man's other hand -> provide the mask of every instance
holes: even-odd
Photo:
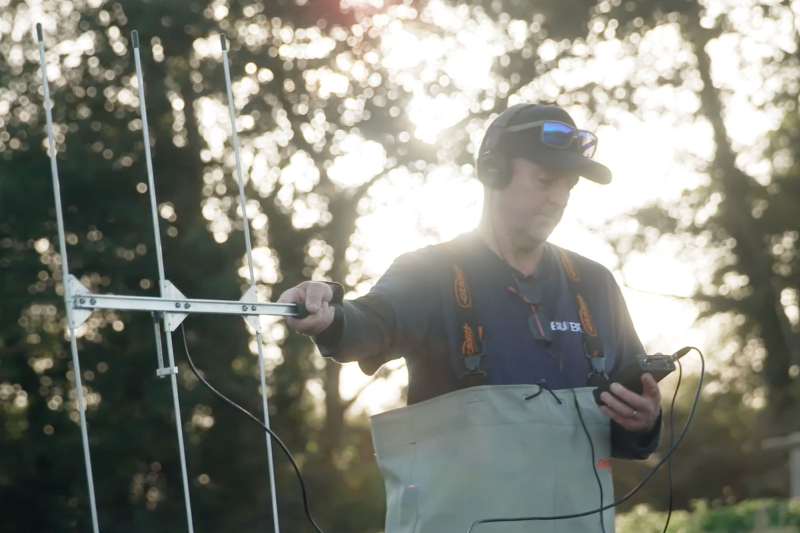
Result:
[[[644,373],[641,378],[643,385],[643,394],[639,395],[618,383],[613,383],[610,387],[612,394],[604,391],[599,398],[607,405],[599,406],[600,411],[629,431],[646,432],[652,430],[660,412],[661,396],[657,383],[650,373]]]
[[[303,319],[287,317],[287,324],[299,333],[310,336],[318,335],[332,324],[334,317],[334,309],[330,304],[333,297],[333,290],[328,284],[320,282],[306,281],[284,292],[278,299],[278,303],[291,303],[304,302],[309,315]]]

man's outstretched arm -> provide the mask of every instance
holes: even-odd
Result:
[[[305,301],[309,313],[323,313],[318,321],[310,316],[302,320],[290,319],[288,323],[294,330],[312,337],[322,355],[341,363],[356,361],[365,373],[371,375],[385,362],[402,356],[406,352],[419,346],[427,330],[430,316],[437,304],[438,292],[435,285],[430,251],[426,249],[399,256],[367,295],[353,300],[342,300],[343,287],[337,283],[319,282],[305,282],[285,292],[279,301],[291,302]]]

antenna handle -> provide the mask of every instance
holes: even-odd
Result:
[[[306,307],[304,302],[298,302],[295,304],[297,310],[295,315],[292,317],[299,319],[303,319],[309,316],[309,313]]]

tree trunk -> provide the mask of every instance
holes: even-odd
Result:
[[[713,31],[701,27],[699,23],[699,13],[695,12],[688,17],[684,38],[693,45],[697,59],[697,65],[703,84],[700,96],[702,105],[701,111],[712,125],[716,147],[714,160],[710,168],[711,175],[717,178],[724,197],[720,210],[720,220],[725,229],[736,241],[735,251],[739,270],[748,276],[757,304],[762,338],[767,354],[764,365],[764,377],[770,391],[770,403],[773,414],[779,417],[791,408],[791,398],[786,392],[792,383],[788,373],[794,354],[800,353],[800,343],[792,332],[791,325],[780,301],[781,283],[772,270],[773,261],[767,252],[767,245],[761,237],[765,234],[752,216],[749,204],[758,184],[736,166],[735,158],[724,122],[720,92],[713,84],[711,74],[711,60],[705,48],[714,35]]]
[[[328,230],[328,242],[333,248],[333,264],[330,272],[331,278],[335,281],[343,282],[347,273],[346,251],[356,228],[358,200],[366,193],[367,188],[363,187],[350,197],[332,199],[330,206],[333,219]],[[326,411],[325,420],[320,440],[321,453],[326,467],[333,468],[334,452],[341,442],[343,430],[345,425],[344,418],[347,408],[340,395],[340,379],[341,365],[329,359],[326,363],[325,372],[325,403]]]

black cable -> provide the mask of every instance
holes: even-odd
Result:
[[[600,495],[600,507],[603,508],[604,493],[602,484],[597,469],[594,445],[591,436],[585,423],[582,414],[574,387],[572,390],[575,405],[581,425],[588,440],[590,447],[592,467],[599,487]],[[606,533],[602,510],[599,512],[600,516],[601,532]]]
[[[581,517],[599,513],[617,506],[623,503],[632,497],[635,493],[639,491],[643,486],[671,456],[675,449],[679,446],[686,434],[693,418],[702,388],[705,369],[704,357],[699,349],[694,347],[687,347],[676,353],[686,350],[683,353],[694,350],[699,354],[701,362],[701,373],[690,413],[676,442],[672,445],[667,453],[639,483],[627,494],[619,500],[611,504],[590,511],[568,515],[537,517],[507,518],[493,519],[484,519],[475,521],[469,529],[467,533],[472,533],[472,531],[477,525],[487,523],[498,523],[511,522],[534,521],[562,520]]]
[[[318,533],[323,533],[311,515],[308,506],[307,494],[304,479],[292,455],[284,444],[275,433],[257,418],[248,411],[237,404],[218,391],[203,378],[195,366],[189,352],[184,329],[183,324],[181,324],[181,331],[187,358],[192,371],[201,383],[217,396],[246,416],[269,434],[272,439],[278,444],[288,457],[296,473],[300,483],[305,514]]]
[[[669,494],[668,513],[663,533],[667,533],[668,526],[670,521],[671,515],[673,508],[673,481],[672,458],[671,455],[668,462],[668,488]],[[682,366],[679,360],[676,360],[679,370],[678,381],[673,396],[670,407],[670,446],[672,446],[674,437],[674,407],[680,385],[681,385],[682,375]]]
[[[467,533],[471,533],[475,526],[484,523],[492,523],[526,521],[561,520],[581,517],[599,513],[601,517],[601,526],[605,532],[602,516],[603,511],[613,508],[626,501],[642,488],[645,483],[652,477],[665,461],[670,460],[670,516],[672,504],[671,456],[686,435],[695,411],[701,390],[705,367],[704,358],[701,351],[694,347],[688,347],[688,350],[696,350],[701,359],[701,373],[692,407],[677,442],[672,443],[674,425],[673,410],[675,399],[677,395],[677,387],[673,397],[670,415],[671,428],[670,441],[671,446],[668,452],[638,484],[623,498],[607,506],[603,506],[603,494],[602,485],[596,468],[594,446],[584,422],[576,396],[575,399],[579,417],[584,430],[589,438],[593,468],[600,488],[601,496],[601,508],[591,511],[567,515],[548,517],[532,517],[479,520],[473,523]],[[213,393],[247,417],[268,433],[273,440],[278,444],[290,460],[300,483],[305,514],[318,533],[323,533],[310,514],[305,483],[301,473],[290,451],[275,433],[253,415],[218,391],[202,377],[194,364],[189,351],[183,324],[181,324],[181,330],[186,355],[192,371],[199,381]],[[678,386],[682,375],[682,367],[678,361],[680,371]],[[667,525],[669,521],[668,514]]]

